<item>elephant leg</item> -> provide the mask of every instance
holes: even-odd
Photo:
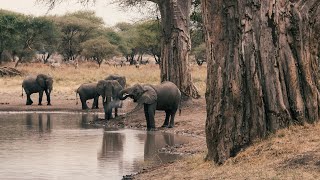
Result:
[[[82,109],[84,110],[88,109],[88,107],[86,103],[86,99],[85,98],[80,96],[81,101],[82,105]]]
[[[113,118],[112,115],[112,108],[108,108],[108,119],[112,119]]]
[[[144,104],[144,110],[146,121],[147,126],[147,130],[150,129],[149,120],[148,106],[150,106],[148,104]]]
[[[45,91],[45,92],[47,99],[47,105],[51,105],[50,93],[47,91]]]
[[[118,108],[115,108],[115,117],[118,117]]]
[[[112,118],[112,108],[109,108],[107,103],[103,103],[105,115],[105,119],[108,120]]]
[[[30,96],[32,95],[28,94],[27,93],[27,98],[26,105],[32,105],[33,103],[33,101],[32,101]]]
[[[97,96],[96,98],[96,102],[95,106],[96,104],[96,109],[99,109],[98,105],[99,103],[99,96]]]
[[[169,128],[173,128],[174,126],[174,120],[176,112],[177,111],[173,111],[171,114],[171,118],[170,123],[168,127]]]
[[[164,124],[163,123],[162,127],[168,127],[169,123],[169,118],[171,113],[169,112],[171,111],[165,111],[166,113]]]
[[[92,105],[92,109],[98,109],[98,98],[96,97],[94,97],[94,100]]]
[[[42,105],[42,103],[43,91],[40,91],[39,94],[39,101],[38,105]]]
[[[156,103],[152,104],[149,104],[151,105],[145,104],[145,113],[147,124],[147,129],[148,131],[152,131],[155,130],[155,122],[154,117],[155,115]],[[148,119],[147,117],[148,115]]]

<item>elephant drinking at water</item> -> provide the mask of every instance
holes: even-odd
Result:
[[[38,105],[42,105],[42,101],[43,93],[44,91],[47,97],[47,105],[51,105],[50,95],[53,88],[53,81],[52,77],[42,74],[40,74],[36,76],[29,76],[24,79],[22,83],[22,88],[24,89],[27,96],[26,106],[27,105],[31,105],[33,102],[30,97],[32,93],[39,93],[39,101]]]
[[[166,81],[158,85],[150,85],[148,84],[144,85],[136,84],[131,87],[124,89],[120,92],[120,99],[123,100],[130,96],[134,101],[144,105],[144,110],[147,126],[147,130],[155,130],[155,122],[154,118],[156,110],[161,110],[165,111],[166,115],[164,123],[161,127],[166,127],[170,128],[174,127],[174,119],[176,112],[179,108],[181,100],[181,93],[177,86],[173,82]],[[168,121],[171,117],[170,122]]]
[[[122,105],[121,102],[118,97],[119,97],[119,93],[123,88],[119,83],[118,81],[114,80],[100,80],[97,85],[97,90],[98,94],[102,96],[105,115],[105,119],[108,120],[112,118],[112,108],[115,108],[115,117],[119,116],[118,115],[118,108],[121,108]]]

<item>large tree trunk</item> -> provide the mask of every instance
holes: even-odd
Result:
[[[199,94],[195,86],[193,85],[189,66],[189,54],[191,47],[190,35],[189,30],[189,16],[191,1],[179,0],[160,0],[156,2],[158,3],[161,15],[161,20],[163,29],[162,48],[160,65],[161,71],[161,81],[170,81],[176,84],[180,89],[184,95],[189,96],[195,98],[200,98]]]
[[[202,6],[205,29],[208,63],[206,100],[207,106],[206,134],[208,151],[207,159],[212,160],[219,164],[224,162],[228,158],[235,155],[240,149],[248,145],[255,139],[265,137],[268,133],[293,124],[302,124],[306,122],[312,123],[318,120],[320,108],[319,103],[318,63],[317,58],[319,51],[319,39],[315,38],[319,29],[320,0],[302,0],[298,1],[278,0],[202,0]]]

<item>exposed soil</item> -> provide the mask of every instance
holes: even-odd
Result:
[[[43,96],[43,101],[41,106],[38,105],[38,94],[33,94],[31,97],[34,103],[30,106],[25,106],[26,96],[22,97],[12,93],[6,93],[0,92],[0,111],[12,111],[16,112],[27,111],[40,111],[53,112],[57,111],[68,112],[91,113],[101,113],[101,119],[93,123],[98,124],[103,126],[125,128],[146,129],[146,124],[143,109],[142,107],[136,107],[137,104],[129,100],[125,100],[123,107],[119,111],[120,116],[107,122],[102,119],[104,116],[103,109],[101,104],[99,101],[99,109],[81,110],[81,102],[76,103],[75,95],[65,95],[53,93],[51,97],[51,106],[46,106],[46,95]],[[165,113],[161,111],[156,111],[155,117],[157,130],[167,132],[194,137],[194,141],[180,146],[166,147],[168,152],[172,152],[187,156],[203,153],[206,149],[205,138],[205,124],[206,114],[205,101],[204,97],[199,99],[194,99],[182,102],[181,111],[181,115],[177,114],[175,118],[175,128],[161,128],[165,117]],[[138,176],[138,179],[143,179],[144,174],[152,174],[152,170],[159,168],[163,168],[171,164],[163,164],[156,167],[148,167],[139,172],[134,176],[130,175],[123,177],[128,179]],[[91,107],[92,100],[88,100],[88,106]]]

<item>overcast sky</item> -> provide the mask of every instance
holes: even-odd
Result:
[[[75,3],[75,0],[71,1],[70,2],[66,2],[58,5],[52,10],[48,13],[52,15],[55,14],[61,15],[67,12],[73,12],[79,10],[94,10],[97,16],[102,17],[105,22],[106,26],[112,26],[119,22],[134,22],[146,16],[138,12],[138,10],[132,10],[132,9],[124,11],[120,9],[117,5],[112,5],[108,3],[108,0],[97,0],[95,5],[90,5],[87,7],[83,7],[82,5]],[[45,15],[48,9],[44,4],[36,4],[36,0],[0,0],[0,9],[3,9],[17,12],[30,15],[30,14],[38,16]]]

